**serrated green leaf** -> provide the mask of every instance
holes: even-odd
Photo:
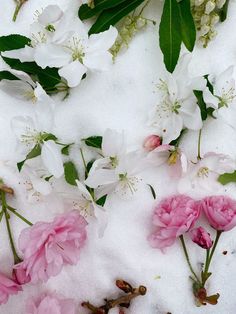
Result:
[[[74,144],[75,143],[71,143],[71,144],[66,145],[61,149],[61,153],[64,155],[68,156],[69,154],[69,150],[70,146]]]
[[[0,81],[4,79],[9,80],[19,80],[19,78],[18,78],[8,71],[0,71]]]
[[[96,21],[92,26],[89,31],[89,35],[96,33],[102,32],[106,30],[111,26],[109,25],[114,25],[118,22],[124,17],[126,16],[135,9],[142,3],[146,0],[126,0],[126,1],[115,7],[104,11],[100,14]]]
[[[34,75],[38,77],[38,80],[42,87],[46,89],[50,89],[54,87],[58,84],[61,83],[61,78],[59,74],[58,75],[58,70],[59,69],[46,67],[47,68],[43,69],[40,67],[34,62],[21,62],[20,60],[11,58],[3,57],[4,61],[13,69],[22,71],[30,75]]]
[[[221,175],[218,177],[218,181],[223,185],[224,185],[235,182],[236,184],[236,171],[232,172],[234,173],[225,173]]]
[[[47,141],[51,140],[56,141],[57,139],[57,138],[54,134],[50,133],[45,133],[43,134],[42,135],[42,139],[43,141]]]
[[[0,39],[0,52],[8,51],[17,49],[24,48],[25,46],[30,44],[31,40],[28,38],[24,36],[17,34],[11,34],[13,35],[1,36]]]
[[[179,8],[176,0],[165,0],[163,11],[160,24],[159,31],[159,35],[160,47],[162,52],[164,56],[164,62],[167,70],[172,73],[174,70],[178,61],[180,53],[182,39],[181,36],[181,28],[179,12]]]
[[[223,7],[220,11],[219,14],[221,23],[222,22],[224,22],[226,20],[227,16],[229,1],[230,0],[226,0],[226,1]]]
[[[76,186],[76,180],[79,180],[79,176],[76,168],[73,162],[69,161],[69,162],[64,163],[64,174],[66,182],[72,185]]]
[[[84,4],[80,6],[78,14],[79,14],[79,18],[82,20],[90,18],[104,10],[109,9],[118,5],[121,3],[127,1],[125,0],[95,0],[94,3],[94,8],[91,8],[88,4]]]
[[[206,104],[203,98],[203,93],[202,91],[194,90],[194,94],[197,99],[197,103],[200,109],[201,113],[201,117],[203,121],[206,120],[208,115],[207,108]]]
[[[102,136],[93,136],[89,137],[85,139],[83,139],[83,140],[87,146],[88,146],[101,149],[102,143]]]
[[[103,196],[96,201],[96,204],[103,207],[105,204],[107,197],[107,195],[105,195]]]
[[[186,47],[190,52],[192,52],[195,44],[196,38],[196,29],[193,17],[191,11],[190,0],[181,0],[183,1],[178,2],[180,20],[181,28],[181,32],[182,40]]]
[[[32,150],[28,153],[25,159],[25,160],[22,161],[18,163],[17,164],[18,169],[20,172],[24,164],[27,160],[32,159],[40,155],[41,153],[41,146],[42,145],[38,144],[34,146]]]

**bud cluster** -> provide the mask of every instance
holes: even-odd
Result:
[[[219,13],[226,1],[227,0],[191,0],[192,9],[192,13],[194,18],[197,29],[198,30],[200,34],[200,38],[199,38],[202,43],[204,47],[207,47],[209,41],[213,39],[216,35],[217,33],[215,29],[215,25],[219,22],[220,18]]]

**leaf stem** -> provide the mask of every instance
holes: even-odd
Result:
[[[197,281],[197,282],[201,284],[201,283],[198,277],[194,271],[192,266],[190,260],[186,245],[185,244],[184,238],[182,234],[180,237],[179,236],[182,246],[185,256],[186,260],[190,270],[194,277]]]
[[[21,9],[21,8],[23,5],[27,0],[18,0],[20,1],[15,0],[16,4],[15,10],[13,15],[12,20],[15,22],[17,18],[18,14]]]
[[[201,160],[201,143],[202,129],[199,130],[198,141],[198,152],[197,159],[200,160]]]
[[[17,212],[16,209],[12,208],[11,206],[7,205],[7,209],[11,211],[12,213],[23,221],[30,226],[33,226],[33,223],[32,223],[24,217]]]

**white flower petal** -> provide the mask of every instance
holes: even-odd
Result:
[[[34,61],[34,57],[35,49],[31,47],[27,46],[26,46],[23,48],[9,51],[1,52],[2,56],[15,59],[19,59],[22,62],[30,62]]]
[[[83,59],[83,62],[85,66],[92,70],[97,71],[105,71],[109,70],[109,69],[112,64],[112,57],[111,53],[107,51],[103,52],[98,52],[100,51],[96,52],[87,53]]]
[[[97,230],[99,238],[103,237],[105,229],[106,229],[108,222],[108,215],[106,211],[103,207],[100,206],[95,203],[93,203],[94,210],[94,214],[97,220]]]
[[[91,174],[88,177],[85,181],[84,183],[90,187],[95,188],[96,188],[101,185],[104,185],[113,183],[117,181],[118,179],[116,175],[114,170],[102,169],[97,169],[99,170],[95,171]]]
[[[87,69],[85,66],[78,61],[74,61],[69,64],[63,67],[59,70],[59,75],[66,79],[69,87],[76,87],[81,81],[83,74],[86,73]]]
[[[107,51],[111,48],[115,41],[118,35],[118,32],[116,28],[112,26],[110,26],[110,27],[107,31],[101,32],[97,34],[92,34],[89,38],[88,43],[88,47],[86,50],[86,52],[92,53],[97,52],[103,52]]]
[[[180,113],[183,119],[184,126],[192,130],[198,130],[202,128],[202,121],[200,109],[197,105],[197,104],[193,102],[196,100],[191,101],[191,99],[188,99],[188,101],[182,105]]]
[[[183,121],[182,117],[178,114],[172,114],[170,118],[167,118],[164,122],[163,120],[162,128],[162,132],[163,144],[168,144],[173,140],[177,138],[180,134],[180,133],[183,128]]]
[[[37,86],[36,85],[29,75],[24,72],[12,69],[5,69],[3,70],[7,71],[11,73],[18,78],[23,81],[28,83],[33,87]]]
[[[27,116],[25,117],[21,116],[17,116],[13,118],[12,117],[11,123],[11,127],[14,133],[19,140],[21,140],[22,134],[26,134],[28,129],[33,130],[35,129],[35,125],[33,120],[31,117]]]
[[[63,16],[63,12],[58,5],[48,5],[38,17],[38,22],[46,26],[57,21]]]
[[[203,92],[203,96],[204,100],[208,106],[208,107],[212,107],[216,109],[218,108],[219,100],[218,98],[213,95],[212,94],[207,87]]]
[[[18,80],[20,81],[14,80],[2,80],[0,83],[0,89],[7,94],[21,100],[25,101],[30,99],[30,95],[33,95],[33,88],[28,83]]]
[[[58,146],[54,141],[50,140],[45,142],[44,142],[42,146],[41,157],[45,167],[54,177],[58,178],[62,176],[64,172],[62,158],[60,150]]]
[[[61,67],[66,65],[67,64],[71,61],[71,57],[70,53],[66,51],[63,47],[50,43],[48,44],[41,44],[36,46],[35,51],[35,61],[38,65],[44,69],[48,66],[49,67]]]
[[[93,201],[93,198],[92,197],[84,185],[78,180],[76,180],[76,183],[79,191],[87,200],[92,201]]]

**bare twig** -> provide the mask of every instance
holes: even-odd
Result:
[[[143,286],[139,286],[138,288],[134,288],[128,283],[123,280],[117,280],[116,282],[116,286],[120,289],[125,292],[125,295],[121,296],[116,299],[110,299],[112,300],[105,299],[105,304],[99,307],[97,307],[93,305],[89,302],[84,302],[83,301],[82,306],[88,309],[94,314],[105,314],[109,313],[110,309],[117,307],[123,307],[127,308],[130,306],[130,302],[135,298],[139,296],[144,296],[146,293],[147,289]],[[124,311],[120,310],[121,313],[124,313]]]

